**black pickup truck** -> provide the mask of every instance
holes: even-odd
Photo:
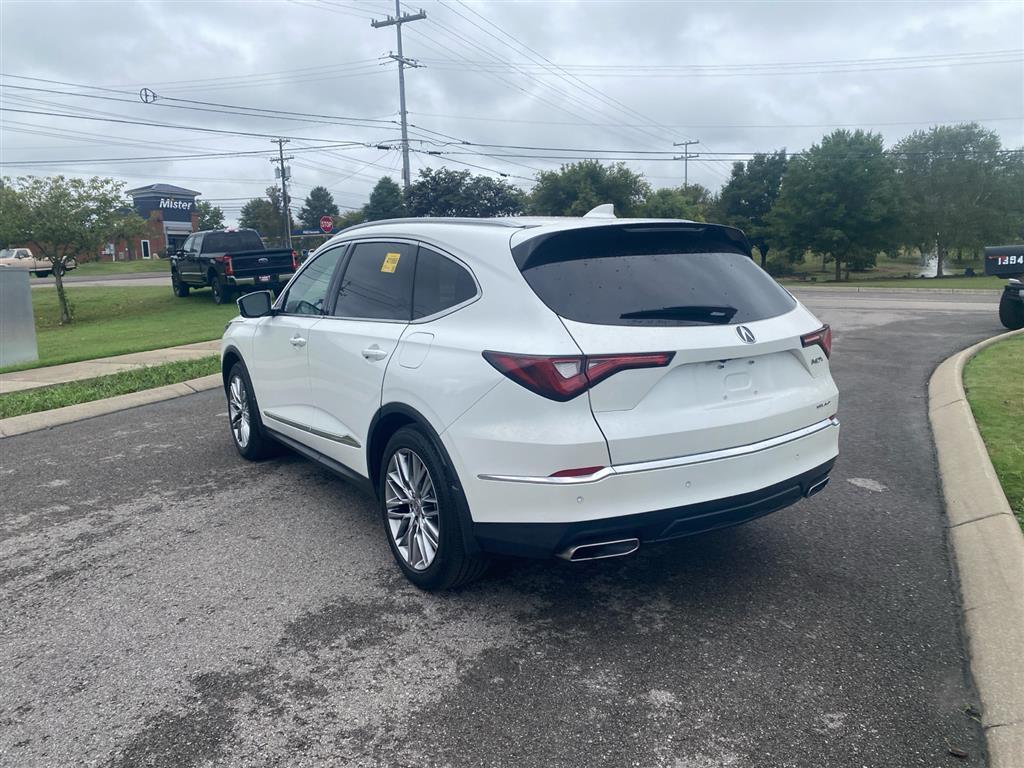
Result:
[[[1004,288],[999,307],[999,319],[1005,327],[1012,330],[1024,328],[1024,245],[1009,245],[1005,246],[985,247],[984,252],[985,274],[1009,278]]]
[[[225,229],[195,232],[187,238],[181,249],[171,256],[171,275],[174,294],[179,297],[186,297],[191,288],[211,287],[214,303],[221,304],[228,302],[239,288],[247,287],[272,289],[276,294],[287,282],[298,266],[297,252],[289,249],[266,249],[257,232],[251,229]]]

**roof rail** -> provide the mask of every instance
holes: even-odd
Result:
[[[614,211],[614,207],[612,203],[607,203],[596,206],[585,214],[582,218],[616,218]]]
[[[403,217],[405,218],[382,219],[353,225],[342,230],[335,234],[345,233],[359,229],[382,225],[407,224],[413,223],[418,224],[436,224],[449,225],[453,224],[513,228],[524,228],[532,225],[521,222],[515,217],[474,218],[470,217]]]

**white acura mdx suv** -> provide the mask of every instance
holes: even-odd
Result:
[[[824,488],[838,453],[837,389],[830,374],[831,331],[753,262],[747,238],[734,228],[688,221],[620,219],[600,211],[581,218],[399,219],[350,227],[315,252],[272,305],[270,292],[251,293],[237,300],[242,314],[227,326],[221,348],[232,438],[243,458],[260,460],[282,444],[370,488],[377,498],[389,543],[398,565],[411,582],[425,589],[453,588],[482,574],[490,553],[586,560],[632,554],[640,545],[735,525],[785,507]]]

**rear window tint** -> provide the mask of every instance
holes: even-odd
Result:
[[[263,250],[264,246],[257,233],[251,231],[223,232],[211,232],[206,234],[203,243],[203,253],[228,253],[233,250],[239,251],[256,250]]]
[[[560,316],[579,322],[607,325],[658,325],[681,326],[753,322],[783,314],[795,307],[795,300],[747,256],[745,243],[735,231],[712,226],[699,228],[607,227],[562,232],[517,246],[513,252],[523,275],[538,297]]]

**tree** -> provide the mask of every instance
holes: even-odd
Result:
[[[333,232],[336,233],[344,229],[364,222],[366,219],[363,209],[358,209],[345,212],[335,219]]]
[[[224,216],[222,209],[207,201],[199,201],[196,205],[198,216],[198,229],[202,231],[216,229],[222,229],[225,227]]]
[[[787,155],[785,149],[772,153],[756,153],[749,162],[734,162],[730,178],[721,191],[715,209],[716,220],[742,229],[750,241],[760,252],[761,266],[765,267],[768,253],[774,241],[772,229],[768,221],[768,216],[779,194],[787,165]]]
[[[7,247],[17,243],[23,233],[27,212],[24,200],[17,189],[11,185],[11,178],[3,177],[0,181],[0,247]]]
[[[409,215],[450,217],[454,216],[477,217],[506,216],[522,212],[524,199],[523,192],[504,180],[472,175],[469,171],[454,171],[446,168],[434,169],[427,168],[421,170],[405,196],[406,206]]]
[[[919,130],[901,140],[894,148],[894,153],[902,200],[906,215],[901,231],[903,243],[930,252],[934,246],[937,257],[937,276],[942,277],[945,259],[951,249],[976,249],[1006,237],[1012,237],[1022,223],[1018,186],[1016,195],[1009,155],[1002,153],[999,135],[974,123],[949,126],[936,126],[927,131]]]
[[[267,197],[250,199],[242,208],[239,219],[240,227],[255,229],[261,236],[269,238],[279,238],[283,235],[281,193],[278,187],[271,186],[266,189]]]
[[[687,186],[659,189],[650,194],[638,210],[638,215],[651,218],[687,219],[697,221],[706,221],[711,199],[710,191],[698,183]]]
[[[94,177],[88,180],[57,176],[53,177],[22,177],[16,180],[15,195],[11,197],[15,214],[13,228],[4,235],[14,241],[30,243],[40,256],[50,261],[60,308],[60,324],[70,323],[72,319],[63,284],[68,258],[91,256],[103,243],[117,236],[137,234],[143,230],[144,222],[130,207],[123,193],[124,183],[107,178]],[[6,209],[8,196],[5,192],[4,203]]]
[[[884,152],[881,135],[862,131],[837,130],[823,138],[822,142],[790,160],[776,203],[769,218],[772,229],[787,248],[814,251],[835,264],[835,279],[840,281],[842,264],[853,261],[860,266],[872,263],[876,254],[892,244],[898,219],[898,198],[895,173],[889,158]]]
[[[306,199],[303,207],[299,213],[299,219],[302,229],[309,230],[320,230],[320,218],[325,215],[338,216],[340,211],[331,194],[325,186],[318,186],[313,187]]]
[[[586,160],[580,162],[564,165],[557,171],[545,171],[538,174],[537,182],[530,196],[530,212],[539,215],[554,215],[581,216],[599,204],[612,203],[618,216],[631,216],[636,214],[651,192],[651,188],[642,175],[631,171],[622,162],[607,166],[596,160]]]
[[[405,217],[406,213],[401,187],[389,177],[382,177],[377,183],[370,194],[369,201],[364,207],[362,212],[365,220],[372,221],[384,219]]]

